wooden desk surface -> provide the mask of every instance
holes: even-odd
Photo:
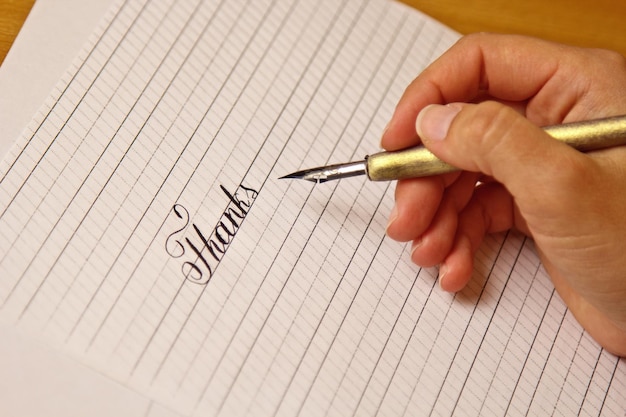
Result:
[[[511,0],[402,0],[403,2],[419,9],[463,34],[480,31],[515,33],[526,34],[575,45],[607,48],[617,50],[626,56],[626,30],[624,24],[626,13],[626,2],[618,0]],[[13,41],[17,35],[35,0],[0,0],[0,63],[3,61]]]

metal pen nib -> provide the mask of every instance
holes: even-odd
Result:
[[[366,175],[366,161],[359,161],[313,168],[295,172],[279,178],[282,179],[301,179],[317,183],[322,183],[328,181],[344,178],[362,175]]]

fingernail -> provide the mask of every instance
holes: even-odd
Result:
[[[444,105],[435,104],[427,106],[418,114],[416,121],[416,131],[421,139],[429,139],[435,141],[443,140],[447,135],[450,126],[452,121],[461,110],[461,106],[457,104],[453,103],[452,104]]]
[[[386,134],[390,127],[391,121],[389,121],[383,130],[380,139],[380,148],[383,149],[384,149],[383,142],[383,140]]]
[[[439,285],[440,288],[445,291],[444,287],[442,285],[443,282],[448,269],[447,268],[445,264],[441,264],[439,267],[438,281]]]
[[[422,246],[423,242],[423,238],[424,237],[420,236],[419,237],[413,240],[411,248],[411,256],[412,256],[414,252]]]
[[[386,230],[390,229],[389,228],[397,218],[398,216],[398,209],[396,205],[395,204],[389,216],[389,218]]]
[[[410,258],[416,265],[423,266],[419,257],[420,256],[416,256],[416,252],[419,250],[423,243],[423,240],[421,236],[412,241],[411,245],[410,254]]]

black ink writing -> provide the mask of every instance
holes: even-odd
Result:
[[[219,186],[229,201],[226,209],[210,234],[205,233],[200,225],[193,222],[189,228],[190,218],[188,210],[180,204],[176,204],[172,207],[171,212],[177,224],[175,231],[168,236],[165,243],[165,250],[173,258],[178,259],[182,258],[181,271],[184,278],[196,284],[205,285],[210,281],[217,266],[224,256],[229,246],[243,222],[258,194],[256,190],[241,185],[235,193],[231,193],[223,186]]]

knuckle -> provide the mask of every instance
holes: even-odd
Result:
[[[477,52],[481,50],[485,45],[490,43],[493,39],[495,35],[485,32],[477,32],[473,33],[467,34],[458,39],[452,49],[458,50],[465,51],[466,54],[470,54],[469,51],[473,51]]]
[[[483,43],[486,39],[492,38],[494,35],[488,32],[475,32],[463,36],[460,38],[459,43],[466,44],[464,43],[471,44],[479,44]]]
[[[514,111],[508,107],[498,103],[490,101],[485,101],[475,106],[468,124],[468,132],[473,141],[490,143],[497,140],[505,135],[510,129],[512,123],[515,123]]]
[[[466,148],[470,147],[477,150],[481,154],[481,158],[477,160],[478,168],[481,172],[491,175],[492,173],[488,166],[481,164],[481,161],[492,160],[500,153],[505,151],[510,148],[510,143],[514,138],[520,118],[514,110],[501,104],[494,102],[487,101],[474,106],[472,111],[466,114],[467,119],[460,133],[463,137],[462,146]]]
[[[604,49],[594,49],[595,53],[598,55],[599,61],[603,62],[608,65],[622,71],[626,70],[626,57],[619,53],[615,51]]]
[[[579,72],[580,78],[591,86],[592,84],[596,88],[601,88],[610,93],[617,85],[621,86],[626,80],[626,57],[619,53],[614,51],[603,49],[587,49],[576,57],[579,60],[573,63]]]

